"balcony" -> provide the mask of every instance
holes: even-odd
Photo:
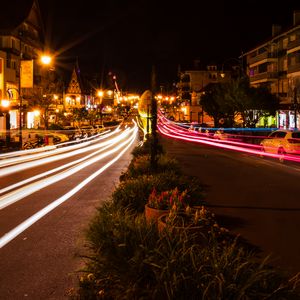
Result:
[[[20,51],[18,49],[10,47],[3,47],[2,50],[4,51],[9,55],[21,56],[20,55]]]
[[[277,58],[277,55],[275,53],[271,53],[265,52],[263,53],[262,53],[254,57],[250,58],[249,57],[249,61],[248,59],[250,65],[258,62],[261,61],[269,59],[273,60],[272,61]]]
[[[300,62],[297,63],[292,65],[289,65],[288,68],[288,73],[290,73],[299,72],[300,70]]]
[[[273,81],[277,79],[278,77],[278,72],[265,72],[261,73],[254,75],[250,77],[250,82],[258,81],[260,80],[269,81]]]
[[[299,46],[300,46],[300,38],[299,36],[296,40],[288,42],[287,49],[288,50],[290,50]]]

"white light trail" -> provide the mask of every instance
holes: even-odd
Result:
[[[120,144],[116,147],[111,150],[107,151],[104,153],[98,155],[93,158],[86,161],[76,166],[70,168],[60,173],[33,183],[24,187],[14,191],[1,197],[0,198],[0,210],[36,192],[37,191],[66,178],[85,168],[106,157],[118,151],[128,143],[133,137]],[[134,128],[129,131],[124,132],[123,134],[130,135],[128,134],[133,133],[134,138],[136,129]],[[121,137],[123,140],[124,136]],[[118,142],[121,140],[120,138]]]
[[[42,158],[38,160],[31,161],[22,163],[22,164],[15,165],[1,169],[0,172],[0,178],[17,172],[23,171],[27,169],[39,166],[70,157],[87,152],[87,151],[91,151],[95,149],[103,147],[110,144],[113,140],[109,140],[107,141],[100,143],[102,144],[97,144],[83,148],[78,149],[71,152],[66,153],[48,157]],[[113,139],[119,140],[121,136],[118,136]],[[63,151],[68,151],[68,149]]]
[[[74,188],[67,193],[50,204],[26,220],[10,231],[0,238],[0,248],[4,247],[7,244],[16,237],[35,223],[57,207],[66,201],[74,195],[95,178],[105,171],[109,167],[114,163],[127,151],[134,141],[137,132],[137,128],[135,128],[134,134],[130,142],[118,155],[97,171],[91,175]]]
[[[112,139],[110,144],[97,151],[90,154],[80,159],[71,162],[61,166],[39,174],[35,176],[33,176],[29,178],[18,182],[12,185],[6,187],[0,190],[0,195],[9,191],[17,188],[24,185],[50,175],[54,173],[56,173],[64,169],[66,169],[72,166],[80,163],[85,160],[86,160],[95,155],[106,150],[106,149],[119,142],[119,139],[115,138],[113,139]],[[126,133],[121,133],[124,134]],[[1,197],[0,200],[1,202]]]
[[[41,148],[46,150],[44,150],[34,154],[28,154],[25,156],[20,156],[20,154],[17,158],[16,155],[11,155],[11,157],[4,160],[0,161],[0,167],[6,167],[4,166],[14,165],[18,163],[35,160],[41,158],[59,154],[80,148],[86,147],[87,146],[93,144],[98,141],[106,138],[118,132],[119,131],[114,131],[116,132],[109,133],[105,135],[103,135],[96,139],[92,141],[88,141],[83,143],[81,143],[63,148],[58,148],[57,150],[56,146],[51,146],[49,149],[48,146]],[[23,152],[25,151],[21,151],[19,152]],[[33,149],[36,150],[38,149]]]

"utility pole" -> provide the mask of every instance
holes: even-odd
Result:
[[[22,74],[22,61],[23,55],[22,50],[22,46],[21,33],[19,41],[20,45],[20,51],[19,68],[19,87],[18,91],[19,97],[19,141],[20,145],[19,147],[21,151],[23,147],[22,136],[22,111],[23,113],[22,107],[23,103],[22,102],[22,97],[21,86],[22,82],[21,78]]]
[[[151,116],[152,114],[151,131],[152,135],[151,142],[151,154],[150,152],[151,166],[154,171],[155,170],[157,169],[157,149],[158,145],[157,134],[157,103],[155,98],[156,88],[156,71],[154,66],[152,66],[151,83],[152,98],[151,99]]]
[[[294,121],[295,125],[294,130],[297,130],[297,111],[298,107],[297,94],[297,87],[294,87]]]

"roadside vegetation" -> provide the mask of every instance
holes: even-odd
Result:
[[[251,87],[250,85],[249,78],[242,76],[223,83],[212,83],[207,85],[201,99],[200,103],[207,114],[214,119],[214,127],[220,127],[220,121],[223,120],[222,127],[235,127],[235,120],[238,115],[242,119],[243,127],[255,127],[256,125],[262,117],[275,116],[276,112],[279,108],[279,98],[271,93],[266,87]]]
[[[109,200],[102,205],[87,229],[88,255],[84,256],[85,265],[80,277],[79,287],[73,299],[217,299],[299,299],[299,287],[300,275],[298,274],[291,278],[286,278],[275,268],[270,265],[268,258],[262,258],[257,250],[246,243],[239,237],[234,235],[217,223],[215,216],[205,208],[205,186],[193,178],[183,174],[176,160],[167,156],[159,145],[157,164],[155,171],[150,166],[150,148],[151,138],[142,146],[134,149],[133,158],[126,172],[121,175],[119,184]],[[159,230],[157,222],[147,222],[144,215],[144,208],[149,198],[174,189],[185,195],[185,200],[188,204],[186,211],[192,212],[193,220],[203,224],[205,243],[199,242],[198,233],[190,231],[190,227],[175,227],[173,222],[169,222],[163,230]],[[173,206],[168,215],[169,220],[175,220],[181,213]],[[202,207],[199,211],[192,207]]]

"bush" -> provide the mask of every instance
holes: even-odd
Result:
[[[123,207],[127,207],[135,211],[140,212],[144,212],[144,207],[154,187],[157,192],[161,192],[174,189],[177,187],[180,192],[187,191],[187,202],[190,206],[203,204],[203,195],[204,189],[203,187],[196,178],[184,175],[179,175],[173,172],[166,172],[148,176],[144,175],[139,177],[121,182],[112,194],[113,202],[118,206]]]
[[[122,173],[120,177],[120,181],[129,180],[127,179],[137,178],[138,176],[145,175],[149,175],[154,174],[154,173],[151,167],[150,155],[144,154],[145,155],[140,155],[133,158],[126,172]],[[172,171],[178,174],[181,174],[181,172],[179,164],[175,159],[171,158],[166,155],[159,155],[158,157],[157,164],[157,168],[155,172],[156,173],[160,173],[165,172]]]
[[[147,261],[147,256],[155,250],[156,244],[159,238],[157,230],[154,225],[147,225],[143,216],[134,216],[129,210],[117,209],[111,204],[106,204],[100,209],[98,214],[91,224],[88,233],[88,238],[93,254],[89,258],[89,262],[85,270],[86,275],[81,278],[80,285],[80,299],[149,299],[152,292],[148,285],[155,280],[153,271]]]
[[[93,254],[89,258],[85,273],[81,280],[79,292],[81,299],[195,299],[299,299],[295,289],[299,281],[299,275],[288,281],[284,279],[277,270],[267,266],[267,260],[259,260],[255,252],[251,252],[237,243],[237,238],[233,240],[217,241],[214,235],[210,232],[209,245],[205,247],[195,244],[190,236],[183,231],[174,235],[172,232],[165,231],[163,235],[159,235],[154,224],[146,224],[144,217],[133,214],[127,210],[117,208],[112,204],[103,206],[89,228],[88,237]]]

